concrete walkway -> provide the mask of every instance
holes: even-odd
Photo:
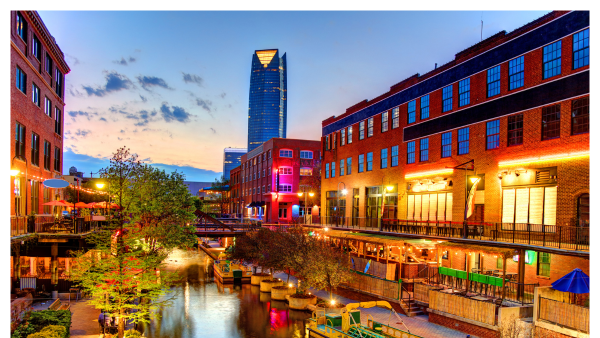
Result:
[[[71,303],[72,321],[70,333],[72,338],[95,338],[102,337],[99,330],[98,318],[100,314],[100,310],[93,307],[85,300],[79,300],[81,301]]]
[[[425,338],[465,338],[468,334],[429,322],[427,315],[411,317],[402,314],[398,314],[403,321],[406,327],[399,323],[399,319],[392,314],[390,318],[390,311],[384,308],[374,307],[375,308],[361,309],[361,321],[363,325],[367,325],[367,321],[370,316],[376,321],[386,324],[399,329],[406,331],[407,326],[410,332]],[[361,302],[360,301],[344,297],[334,294],[333,298],[338,302],[345,304]],[[329,299],[329,292],[322,290],[315,290],[311,288],[310,292],[324,299]],[[274,277],[279,278],[285,281],[288,277],[287,273],[276,273]],[[290,276],[290,282],[297,285],[297,280],[294,276]],[[476,336],[471,335],[472,338],[476,338]]]

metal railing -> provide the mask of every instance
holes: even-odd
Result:
[[[452,238],[465,238],[496,242],[514,243],[580,251],[589,251],[590,239],[590,227],[559,225],[551,225],[520,223],[465,222],[404,220],[394,219],[381,219],[381,230],[377,218],[358,218],[346,217],[342,218],[330,217],[321,217],[321,225],[353,229],[359,229],[404,234],[410,234]]]
[[[520,305],[530,304],[534,304],[534,291],[536,287],[539,287],[539,283],[532,284],[528,284],[506,281],[505,284],[505,299],[514,302],[522,304]]]
[[[52,215],[36,215],[34,216],[11,216],[11,237],[29,234],[46,234],[50,233],[81,234],[93,231],[99,227],[99,221],[86,221],[84,217],[79,217],[73,220],[63,220],[59,221]]]

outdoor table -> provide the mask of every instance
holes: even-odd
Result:
[[[444,289],[446,290],[441,290],[440,292],[449,294],[453,294],[462,292],[462,290],[452,289]]]
[[[472,268],[472,273],[480,273],[481,269],[476,268]]]
[[[469,298],[481,301],[487,301],[488,299],[487,297],[479,296],[473,296],[475,297],[471,297]]]
[[[515,279],[517,275],[517,273],[506,273],[506,277],[511,280]]]

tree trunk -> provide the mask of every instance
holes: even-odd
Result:
[[[121,308],[119,314],[120,314],[119,318],[118,329],[118,336],[119,338],[123,338],[124,337],[125,325],[125,321],[123,316],[124,314],[124,310],[125,309]]]
[[[289,284],[290,270],[290,268],[288,268],[287,279],[286,284]]]

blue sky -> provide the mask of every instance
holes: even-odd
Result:
[[[511,31],[544,15],[545,11],[507,12],[474,11],[464,12],[405,12],[397,11],[375,12],[225,12],[207,11],[169,12],[39,11],[40,15],[64,53],[71,68],[66,80],[64,173],[73,165],[88,175],[107,165],[112,152],[125,145],[147,162],[169,171],[183,171],[189,181],[213,181],[222,171],[223,149],[227,147],[245,147],[247,138],[247,114],[251,58],[255,49],[277,48],[288,56],[288,138],[320,139],[321,121],[365,99],[371,99],[387,91],[389,87],[414,74],[426,72],[453,59],[455,54],[479,41],[482,17],[484,39],[502,30]]]

